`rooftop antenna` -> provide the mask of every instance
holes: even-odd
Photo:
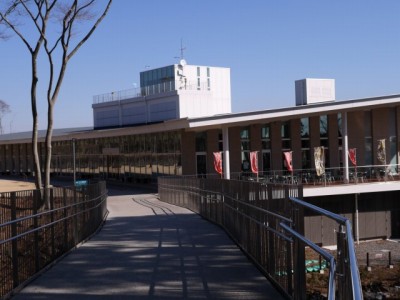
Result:
[[[180,65],[184,66],[185,64],[186,66],[186,62],[184,58],[184,50],[186,50],[186,47],[183,47],[183,39],[181,38],[180,56]]]
[[[183,59],[184,59],[184,50],[186,50],[186,47],[183,47],[183,40],[181,37],[181,41],[180,54],[180,58]]]

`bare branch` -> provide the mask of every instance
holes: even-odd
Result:
[[[91,29],[87,34],[76,46],[71,52],[68,56],[68,61],[78,50],[90,37],[101,22],[105,17],[107,14],[110,7],[112,3],[112,0],[109,0],[107,5],[101,16],[98,19]]]
[[[3,100],[0,99],[0,114],[8,113],[11,112],[9,104],[8,104]]]
[[[33,49],[32,48],[26,39],[23,35],[17,28],[8,18],[8,16],[12,14],[14,12],[16,12],[19,5],[24,5],[26,1],[20,0],[16,0],[12,2],[11,6],[7,9],[5,13],[0,12],[0,21],[13,31],[22,41],[27,47],[30,52],[33,53]]]
[[[3,134],[3,130],[2,121],[4,114],[11,112],[10,107],[6,102],[0,99],[0,134]]]

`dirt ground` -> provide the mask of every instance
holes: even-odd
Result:
[[[0,192],[6,192],[17,191],[34,189],[35,188],[35,184],[33,182],[25,180],[5,179],[0,179]]]
[[[356,254],[362,283],[362,287],[365,300],[374,299],[400,299],[400,240],[374,240],[372,241],[364,241],[355,245]],[[326,291],[328,280],[328,271],[321,275],[318,271],[306,274],[308,290],[311,295],[308,299],[326,299]],[[307,249],[306,253],[306,257],[310,259],[318,259],[314,252]],[[325,249],[330,252],[336,257],[336,250]],[[367,252],[369,257],[368,261],[369,269],[367,265]],[[389,259],[390,252],[390,261]]]

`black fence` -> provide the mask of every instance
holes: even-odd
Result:
[[[55,187],[50,189],[50,209],[40,209],[41,190],[31,190],[15,192],[0,193],[0,298],[7,298],[13,290],[28,280],[39,271],[83,241],[96,231],[104,220],[107,214],[107,193],[105,181],[78,187]]]
[[[275,285],[290,299],[306,299],[308,279],[307,274],[309,266],[306,259],[306,245],[308,250],[307,255],[319,257],[318,272],[327,272],[322,290],[327,299],[362,299],[360,279],[355,258],[355,254],[350,224],[347,219],[324,210],[297,199],[302,197],[302,186],[298,185],[270,184],[266,185],[255,181],[248,181],[198,178],[192,177],[165,177],[158,180],[160,200],[176,205],[185,207],[220,225]],[[304,209],[310,209],[320,214],[331,218],[338,223],[338,253],[336,258],[319,247],[304,237]]]

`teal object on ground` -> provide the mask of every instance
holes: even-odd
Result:
[[[79,180],[75,182],[75,186],[81,186],[89,184],[88,183],[88,181],[86,180]]]
[[[306,268],[306,272],[310,273],[313,272],[318,272],[327,268],[327,265],[325,260],[322,260],[320,265],[318,260],[306,260],[305,263]]]

